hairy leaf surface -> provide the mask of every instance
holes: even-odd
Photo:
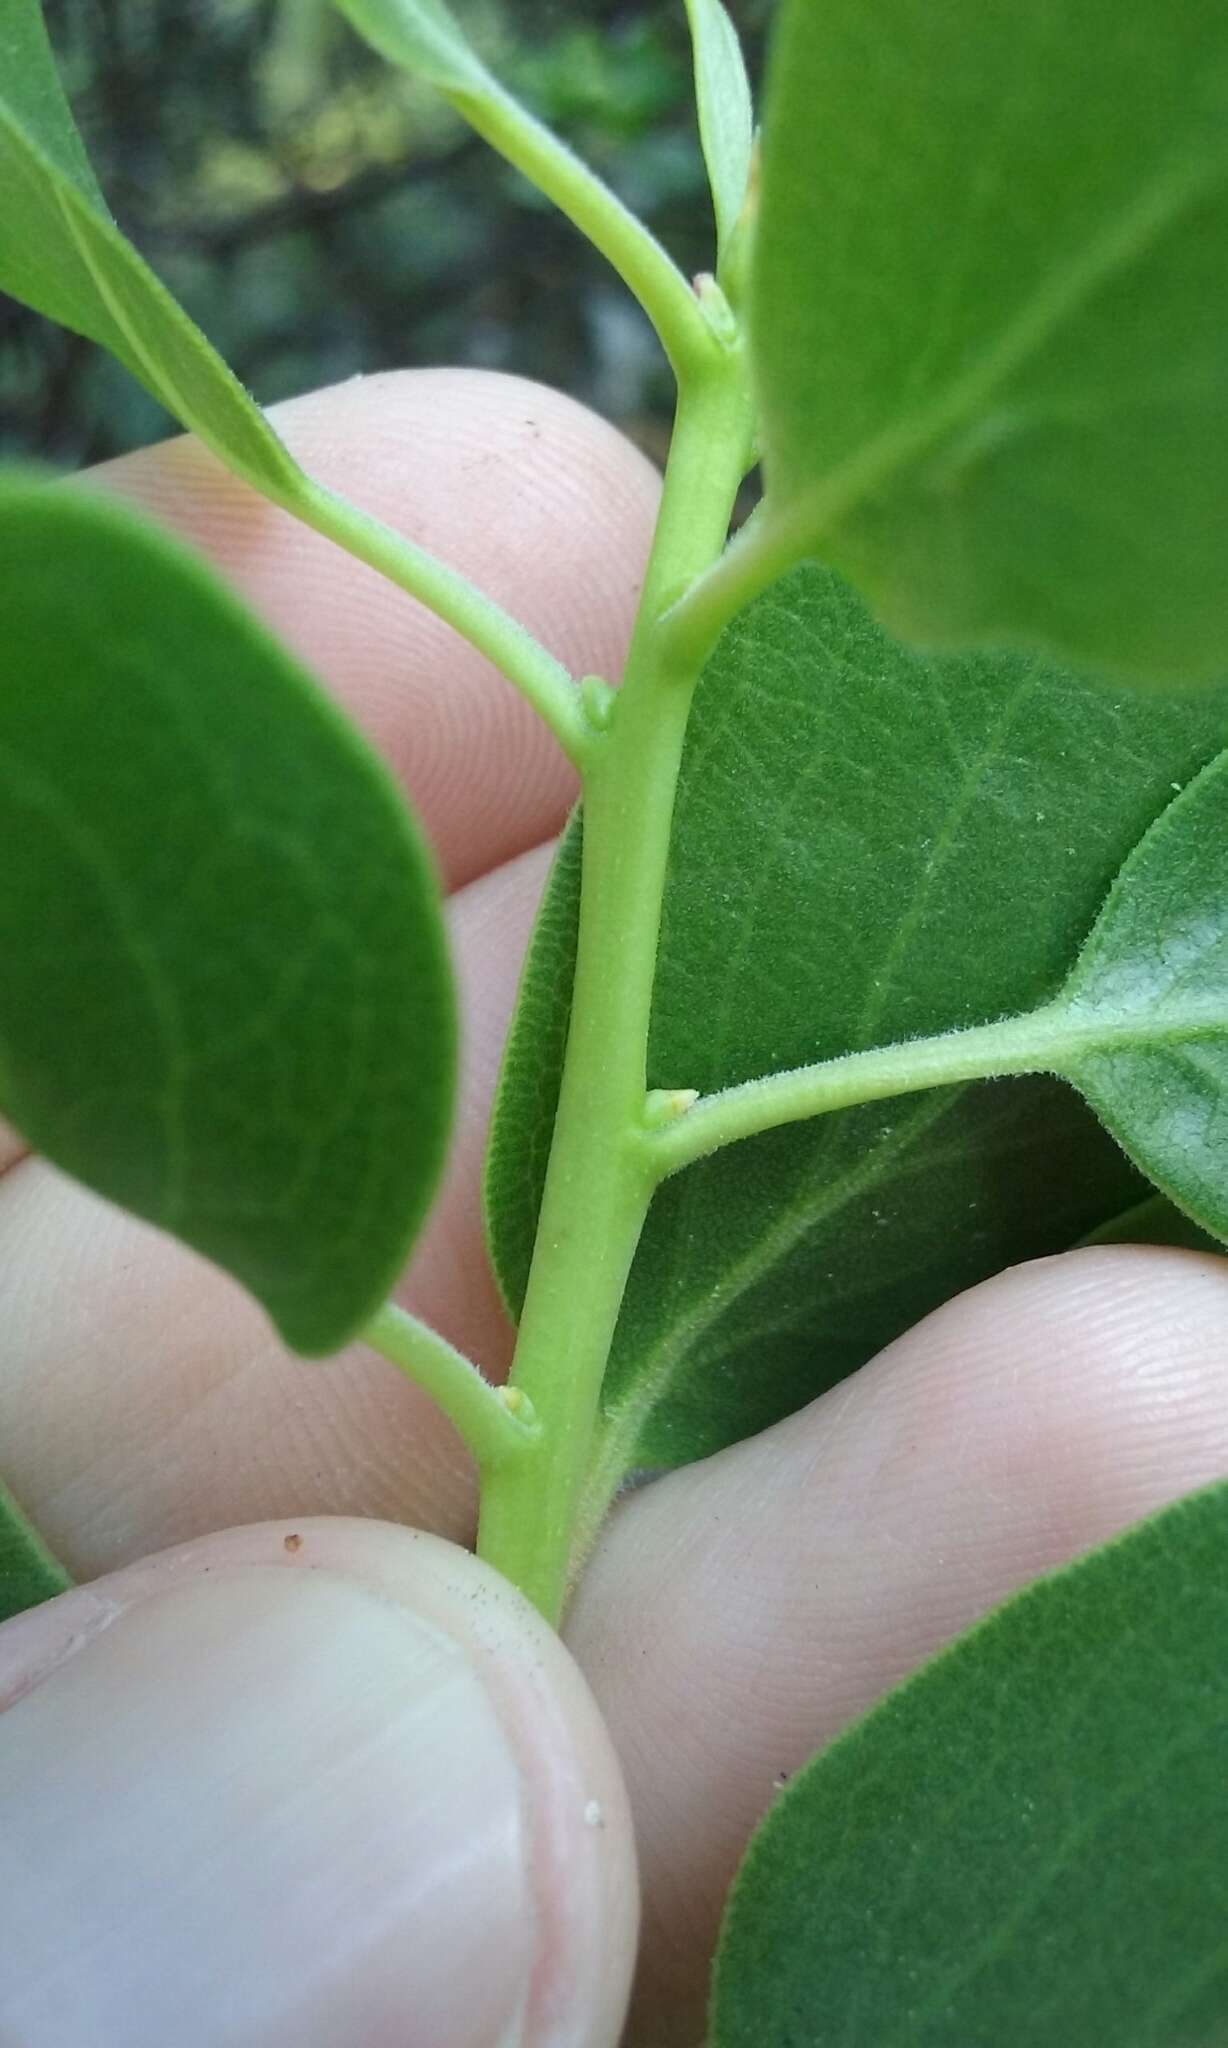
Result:
[[[952,0],[937,6],[910,0],[785,0],[764,114],[762,199],[752,296],[752,332],[770,497],[798,552],[818,553],[851,575],[898,634],[929,646],[1045,645],[1071,659],[1145,678],[1207,678],[1228,667],[1228,203],[1228,15],[1218,0]]]
[[[1178,2048],[1228,2039],[1228,1575],[1228,1486],[1190,1498],[1014,1598],[890,1696],[794,1779],[763,1821],[734,1884],[716,1964],[712,2048],[1094,2048]]]
[[[1061,1064],[1140,1168],[1194,1220],[1221,1239],[1228,1239],[1228,755],[1220,755],[1166,811],[1126,862],[1064,993],[1065,1020],[1087,1039],[1086,1047]]]
[[[1228,691],[1150,697],[1087,682],[1042,659],[1002,655],[927,659],[892,642],[836,575],[803,567],[750,608],[725,635],[697,691],[678,797],[650,1051],[650,1086],[707,1091],[876,1044],[971,1025],[1030,1007],[1058,993],[1124,859],[1180,786],[1219,751],[1228,728]],[[1017,1259],[1066,1248],[1146,1190],[1074,1094],[1057,1081],[1024,1079],[945,1089],[847,1111],[736,1144],[665,1183],[652,1206],[619,1324],[604,1395],[612,1465],[678,1463],[746,1435],[806,1402],[950,1295]],[[487,1213],[496,1265],[513,1308],[522,1300],[561,1057],[574,945],[578,859],[568,844],[543,914],[511,1039],[492,1138]]]
[[[302,474],[240,383],[117,228],[94,179],[57,76],[38,0],[3,0],[0,26],[0,289],[109,350],[178,419],[253,486],[278,499],[294,499],[304,485]]]
[[[103,1194],[174,1233],[244,1281],[297,1349],[324,1353],[344,1343],[390,1291],[434,1189],[450,1118],[454,1054],[451,985],[434,873],[398,788],[373,752],[322,692],[194,559],[114,506],[84,494],[9,480],[0,485],[0,602],[4,669],[0,703],[0,839],[12,852],[0,901],[0,1108],[47,1157]]]
[[[747,193],[751,170],[753,142],[753,106],[740,40],[722,0],[686,0],[694,52],[696,95],[701,139],[714,205],[720,255],[727,251]]]

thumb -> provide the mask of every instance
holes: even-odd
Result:
[[[309,1520],[241,1529],[166,1553],[18,1617],[0,1638],[0,2038],[11,2048],[166,2048],[531,2048],[609,2048],[618,2038],[633,1959],[637,1891],[625,1794],[607,1737],[582,1679],[556,1637],[499,1577],[442,1540],[370,1522]]]

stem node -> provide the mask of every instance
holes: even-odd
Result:
[[[492,1472],[509,1461],[518,1461],[539,1442],[540,1430],[531,1402],[521,1391],[492,1387],[475,1366],[439,1334],[389,1300],[362,1330],[363,1340],[424,1389],[438,1404],[467,1444],[484,1473]]]

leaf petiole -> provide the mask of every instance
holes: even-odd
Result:
[[[613,267],[649,317],[679,378],[711,361],[722,346],[684,276],[647,227],[590,168],[508,91],[479,58],[443,0],[336,0],[357,31],[392,63],[433,85],[473,130],[559,209]]]
[[[430,1395],[460,1433],[481,1469],[490,1470],[535,1448],[541,1435],[529,1398],[521,1391],[495,1387],[483,1377],[475,1365],[436,1332],[392,1301],[385,1303],[360,1333],[362,1340],[387,1359]]]
[[[592,732],[569,671],[527,629],[462,574],[338,494],[308,478],[305,489],[279,499],[285,509],[379,573],[430,610],[491,661],[536,710],[574,765],[582,770],[589,748]]]
[[[1153,1019],[1080,1011],[1078,1004],[1060,998],[1033,1011],[972,1028],[870,1049],[760,1078],[702,1098],[678,1120],[646,1131],[644,1143],[661,1180],[731,1143],[789,1124],[874,1101],[977,1080],[1046,1072],[1073,1079],[1081,1056],[1224,1033],[1226,1020],[1223,1002],[1172,1007]]]
[[[487,74],[483,91],[449,91],[447,97],[471,127],[560,210],[611,265],[650,320],[679,379],[719,354],[721,345],[691,285],[647,227],[573,151]]]

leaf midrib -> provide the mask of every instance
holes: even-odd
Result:
[[[1204,1741],[1208,1726],[1223,1724],[1223,1704],[1218,1698],[1214,1703],[1216,1711],[1192,1728],[1186,1726],[1147,1758],[1145,1765],[1128,1781],[1119,1780],[1111,1793],[1098,1803],[1094,1812],[1068,1828],[1047,1864],[1016,1899],[1011,1908],[973,1952],[964,1954],[960,1966],[932,1991],[926,2003],[909,2013],[908,2041],[915,2041],[918,2028],[942,2015],[954,1994],[972,1982],[1006,1947],[1038,1911],[1075,1852],[1092,1842],[1114,1815],[1136,1798],[1140,1790],[1162,1776],[1183,1753]]]
[[[1002,692],[1001,704],[971,764],[963,770],[945,808],[926,861],[879,962],[877,974],[870,982],[854,1036],[858,1044],[870,1040],[894,987],[893,979],[922,923],[939,872],[954,848],[960,828],[980,799],[990,768],[1002,759],[1004,742],[1029,698],[1034,695],[1044,666],[1038,656],[1012,690]],[[938,691],[944,713],[949,709]]]

